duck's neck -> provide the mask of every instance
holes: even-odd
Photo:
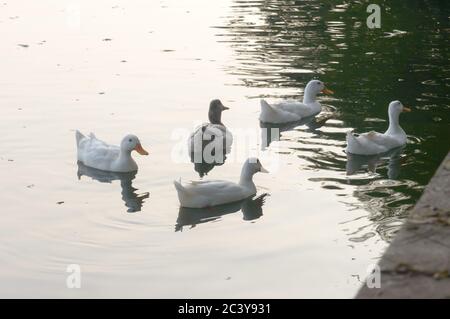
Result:
[[[208,117],[211,124],[218,124],[223,125],[223,123],[221,121],[221,112],[215,112],[210,110],[208,113]]]
[[[131,151],[125,150],[120,150],[120,153],[118,158],[117,161],[118,166],[124,169],[128,170],[133,169],[131,170],[135,170],[137,169],[137,165],[131,155]]]
[[[241,174],[239,184],[240,185],[249,189],[253,191],[256,190],[256,187],[253,181],[253,177],[254,173],[250,171],[248,167],[244,166],[241,172]]]
[[[393,113],[389,113],[389,125],[388,129],[385,133],[385,134],[390,135],[392,135],[404,133],[403,129],[400,127],[399,122],[399,114],[397,113],[391,112]]]
[[[317,95],[310,91],[308,87],[305,90],[304,94],[303,101],[304,104],[308,104],[316,102]]]

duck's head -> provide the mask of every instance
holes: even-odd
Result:
[[[126,136],[122,139],[121,146],[121,150],[124,151],[129,152],[136,151],[140,154],[143,155],[147,155],[149,154],[142,146],[137,136],[130,134]]]
[[[245,170],[252,175],[258,173],[258,172],[265,173],[269,173],[262,165],[259,159],[253,157],[248,159],[247,159],[245,163],[244,162],[243,170]]]
[[[334,93],[334,92],[325,87],[325,83],[319,80],[312,80],[310,81],[309,81],[305,88],[304,97],[304,103],[311,103],[315,101],[316,100],[316,96],[320,93],[328,94],[330,95]]]
[[[210,102],[210,103],[208,115],[210,123],[215,124],[222,124],[221,121],[221,115],[224,110],[228,110],[229,108],[223,105],[221,101],[219,99],[215,99]]]
[[[403,105],[400,101],[396,100],[391,102],[390,102],[389,106],[388,111],[390,117],[394,116],[397,117],[403,112],[410,112],[411,110],[411,109]]]
[[[325,87],[325,83],[319,80],[311,80],[311,82],[310,80],[306,86],[305,91],[305,92],[309,92],[316,95],[320,93],[329,94],[334,94],[334,92]]]

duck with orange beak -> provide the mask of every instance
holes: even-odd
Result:
[[[76,130],[77,156],[78,161],[89,167],[105,171],[116,172],[133,172],[138,170],[138,166],[130,154],[134,151],[142,155],[147,155],[149,154],[142,146],[137,136],[130,134],[124,137],[121,142],[120,146],[110,145],[96,138],[92,132],[88,138],[80,132]]]
[[[266,123],[281,124],[299,121],[303,118],[319,114],[321,112],[322,108],[321,104],[317,101],[317,96],[319,93],[328,94],[333,94],[334,92],[327,88],[325,86],[324,82],[317,80],[311,80],[305,87],[303,100],[302,102],[296,101],[285,101],[275,104],[268,104],[265,100],[261,100],[261,112],[259,118],[261,122]]]
[[[383,134],[373,131],[355,136],[351,131],[347,133],[347,143],[346,152],[348,153],[362,155],[370,155],[381,154],[398,147],[405,145],[407,141],[407,137],[406,134],[399,124],[399,117],[402,112],[409,112],[412,110],[405,106],[399,101],[392,101],[389,105],[388,109],[389,121],[389,126],[385,133]]]

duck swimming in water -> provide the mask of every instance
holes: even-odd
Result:
[[[210,102],[208,114],[209,123],[205,123],[196,128],[194,132],[190,136],[188,140],[188,147],[189,153],[201,153],[205,145],[213,141],[218,145],[229,151],[233,142],[233,137],[231,133],[222,122],[222,112],[229,109],[228,107],[224,106],[220,100],[216,99]]]
[[[279,103],[271,105],[263,99],[261,101],[261,111],[259,120],[264,123],[268,123],[279,124],[299,121],[303,118],[319,114],[323,108],[317,100],[318,93],[333,94],[334,92],[326,88],[324,83],[319,80],[311,80],[306,86],[304,92],[303,102],[293,101],[283,101]]]
[[[268,173],[267,169],[264,169],[259,160],[255,158],[250,158],[245,161],[242,169],[240,179],[238,183],[220,180],[215,180],[193,181],[184,185],[177,181],[173,181],[177,192],[181,207],[196,208],[201,208],[220,205],[222,204],[234,202],[247,198],[256,194],[257,190],[253,180],[253,175],[259,172]]]
[[[399,101],[392,101],[389,105],[388,109],[389,121],[389,126],[386,132],[382,134],[377,132],[373,131],[355,136],[351,131],[347,133],[346,139],[347,143],[346,152],[354,154],[365,155],[381,154],[395,148],[405,145],[407,141],[407,137],[406,134],[399,124],[399,117],[402,112],[411,112],[410,108],[406,107]]]
[[[142,146],[137,136],[130,134],[123,138],[120,146],[110,145],[96,138],[96,137],[92,132],[89,137],[87,137],[77,130],[76,133],[77,155],[77,159],[86,166],[105,171],[116,172],[130,172],[137,171],[138,167],[131,155],[131,151],[136,151],[142,155],[148,155],[148,153]]]

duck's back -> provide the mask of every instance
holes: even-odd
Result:
[[[279,103],[275,104],[275,107],[288,112],[294,113],[298,115],[302,118],[307,117],[314,115],[315,115],[321,112],[321,106],[319,102],[310,103],[306,104],[297,101],[291,100],[286,100],[288,101],[283,101]]]
[[[241,200],[252,195],[252,191],[245,188],[233,182],[217,180],[210,180],[206,181],[197,181],[188,183],[182,186],[181,183],[175,182],[175,184],[180,202],[182,207],[201,208],[219,205]]]
[[[263,99],[262,98],[260,102],[261,106],[261,110],[259,120],[264,123],[269,123],[280,124],[294,122],[301,120],[301,116],[292,112],[288,111],[276,106],[272,106]]]
[[[347,133],[347,146],[346,151],[353,154],[370,155],[378,154],[386,152],[391,149],[396,147],[400,145],[400,141],[396,139],[396,138],[386,134],[383,134],[373,131],[366,133],[356,136],[351,133]]]
[[[96,137],[92,135],[88,138],[85,138],[79,141],[77,154],[78,160],[87,166],[103,170],[108,170],[111,168],[111,164],[119,157],[120,151],[119,147],[108,144],[96,138]]]
[[[195,151],[197,152],[202,151],[202,146],[208,143],[216,138],[220,138],[223,143],[223,148],[229,149],[233,142],[233,137],[231,133],[224,125],[218,124],[206,123],[201,124],[203,125],[198,126],[190,136],[188,140],[189,152],[191,153]]]

